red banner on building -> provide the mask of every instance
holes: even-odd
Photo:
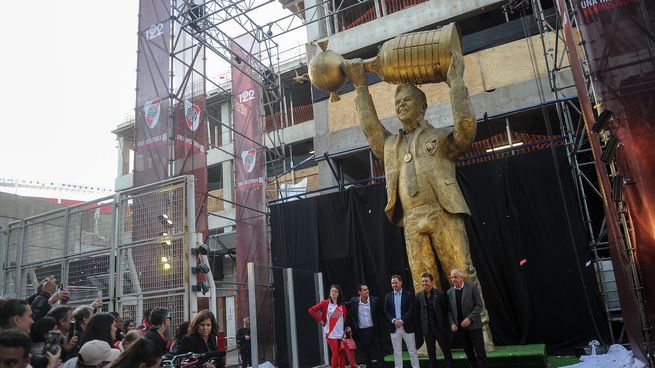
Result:
[[[257,266],[267,267],[269,263],[268,246],[266,237],[265,166],[265,153],[263,147],[260,103],[261,93],[260,85],[250,77],[253,73],[249,65],[254,65],[250,56],[259,52],[259,44],[247,34],[236,40],[231,46],[232,52],[240,61],[239,68],[232,67],[232,102],[234,130],[239,133],[234,135],[235,179],[237,261],[237,283],[247,283],[247,263],[252,262]],[[248,299],[247,290],[240,290],[237,296],[238,321],[248,315]],[[267,284],[269,280],[256,280],[256,284]],[[268,272],[259,271],[258,275],[268,275]]]
[[[135,112],[134,141],[135,160],[134,165],[134,185],[138,186],[158,181],[168,177],[168,166],[169,154],[168,143],[169,139],[168,108],[169,84],[169,59],[170,27],[169,20],[171,11],[169,0],[141,0],[139,11],[136,104]]]
[[[207,143],[206,102],[205,94],[201,93],[194,97],[188,97],[183,99],[176,108],[174,131],[175,147],[175,175],[195,175],[195,201],[196,223],[196,232],[203,233],[203,240],[207,241],[208,232],[207,215],[207,191],[208,187],[207,170],[207,156],[206,147]]]

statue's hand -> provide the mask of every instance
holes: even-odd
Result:
[[[450,66],[447,73],[447,83],[450,87],[452,81],[463,81],[464,67],[465,65],[463,56],[458,52],[454,50],[451,50],[451,61]]]
[[[345,60],[342,67],[344,71],[347,76],[353,83],[356,87],[367,86],[368,84],[366,79],[366,75],[362,60],[363,59],[358,58],[353,59]]]

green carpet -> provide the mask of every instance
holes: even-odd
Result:
[[[496,346],[496,351],[487,354],[491,367],[499,368],[504,367],[526,367],[554,368],[574,364],[579,362],[578,357],[568,356],[554,356],[550,357],[546,355],[545,345],[541,344],[534,344],[530,345]],[[468,367],[468,363],[464,352],[460,349],[453,350],[454,367]],[[421,368],[428,368],[428,360],[427,356],[419,356],[419,361]],[[386,367],[393,368],[393,355],[389,355],[385,357]],[[403,356],[404,366],[409,366],[409,356],[407,352],[403,352]],[[438,366],[443,366],[443,355],[437,355]]]

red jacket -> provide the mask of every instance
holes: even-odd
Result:
[[[308,309],[308,313],[318,322],[324,325],[327,323],[327,316],[328,306],[330,302],[326,299]],[[348,318],[348,312],[346,306],[343,304],[341,304],[343,312],[344,322],[344,329]],[[318,313],[320,310],[320,314]]]

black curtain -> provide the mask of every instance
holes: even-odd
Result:
[[[596,283],[584,229],[575,188],[565,151],[560,147],[486,162],[457,169],[458,180],[473,214],[466,222],[472,257],[482,286],[495,343],[501,345],[546,343],[549,353],[569,354],[592,339],[607,339],[607,325]],[[410,290],[412,284],[404,247],[403,230],[390,224],[384,214],[386,195],[384,184],[379,184],[271,206],[272,245],[272,261],[274,266],[295,268],[315,272],[323,272],[325,288],[334,283],[340,284],[346,296],[356,295],[356,287],[361,282],[367,282],[373,295],[382,296],[390,290],[389,276],[397,272],[405,278],[404,286]],[[314,303],[313,299],[305,301],[306,305],[296,306],[302,366],[317,363],[319,359],[317,326],[305,310]],[[276,320],[281,324],[279,316],[284,314],[283,305],[276,304]],[[286,348],[278,350],[278,363],[285,362]],[[284,338],[286,331],[276,330],[276,336]]]

